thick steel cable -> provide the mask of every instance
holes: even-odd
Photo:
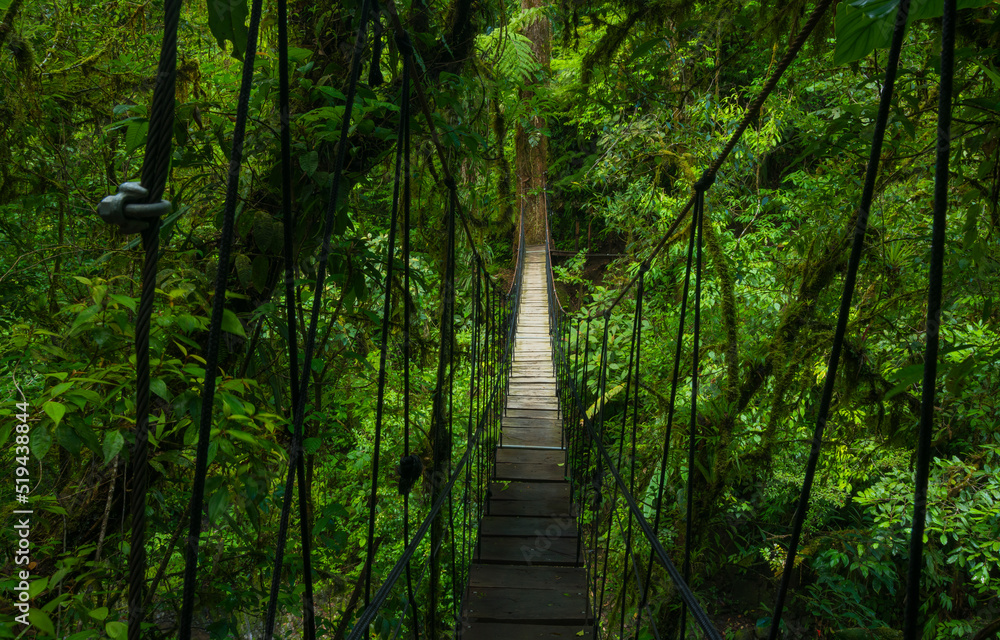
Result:
[[[582,419],[585,432],[588,437],[588,445],[593,445],[604,464],[606,464],[635,518],[637,523],[653,547],[656,559],[662,564],[675,584],[682,600],[689,608],[697,623],[710,640],[722,640],[722,637],[715,628],[657,538],[634,498],[627,490],[625,483],[610,454],[600,440],[599,434],[590,418],[583,411]],[[582,407],[583,403],[577,389],[573,388],[573,402]]]
[[[145,256],[141,274],[141,290],[135,329],[136,375],[136,414],[135,437],[130,455],[132,470],[130,488],[130,545],[128,563],[128,640],[139,640],[145,615],[147,557],[145,544],[148,479],[150,388],[149,336],[155,296],[158,261],[160,220],[156,217],[142,234],[142,242]],[[150,114],[150,123],[141,175],[141,183],[148,193],[147,203],[159,202],[164,192],[171,158],[177,49],[177,34],[181,5],[181,0],[166,0],[164,7],[164,29]]]
[[[917,451],[916,455],[914,501],[910,542],[904,618],[904,640],[917,640],[923,633],[918,621],[921,602],[920,597],[923,545],[927,500],[927,489],[931,459],[931,443],[934,421],[937,363],[939,348],[948,193],[955,40],[956,0],[945,0],[943,13],[938,116],[931,257],[929,268],[928,301],[926,325],[926,340]]]
[[[837,372],[850,312],[876,182],[884,137],[890,111],[899,58],[907,23],[910,0],[902,0],[898,8],[885,76],[861,198],[859,206],[836,326],[821,397],[807,465],[798,503],[793,519],[791,537],[780,584],[772,614],[772,623],[769,633],[769,640],[776,640],[793,571],[803,525],[808,511],[811,489],[820,454],[823,434],[829,415]]]
[[[404,460],[410,457],[410,381],[411,349],[410,335],[411,321],[410,311],[412,301],[410,279],[411,264],[410,259],[411,168],[410,149],[410,132],[409,86],[409,74],[406,73],[404,95],[408,97],[402,101],[400,117],[405,119],[405,132],[403,138],[403,181],[402,249],[404,272],[403,319],[403,375],[404,379],[403,392],[403,420]],[[408,606],[412,613],[412,628],[415,640],[419,640],[419,613],[415,599],[411,568],[408,562],[405,568]],[[404,540],[409,539],[409,491],[405,491],[403,495],[404,504],[403,517]]]
[[[705,171],[699,181],[710,184],[714,181],[719,169],[728,157],[750,124],[756,120],[765,101],[776,87],[782,76],[794,60],[814,29],[818,24],[831,4],[833,0],[820,0],[805,24],[777,65],[758,95],[748,108],[743,118],[712,165]],[[662,236],[645,262],[650,263],[655,259],[679,226],[682,221],[694,205],[696,196],[692,195],[668,229]],[[637,274],[621,289],[615,299],[601,312],[595,313],[590,317],[597,317],[606,310],[612,309],[618,305],[638,279]]]
[[[436,477],[441,468],[451,468],[451,445],[450,432],[445,436],[448,425],[446,390],[453,373],[452,335],[454,319],[455,285],[455,204],[457,197],[453,182],[449,187],[449,208],[447,218],[447,240],[445,274],[442,280],[441,336],[435,388],[433,393],[430,434],[432,438],[433,464],[431,495],[435,501],[441,495],[450,494],[450,486],[445,493],[441,487],[442,478]],[[428,630],[431,638],[436,636],[440,560],[434,549],[438,548],[442,540],[442,522],[437,516],[431,528],[431,571],[429,587]]]
[[[617,465],[621,467],[624,454],[625,432],[629,417],[628,402],[631,392],[631,388],[636,340],[636,323],[640,321],[638,312],[633,315],[632,331],[631,331],[627,371],[625,385],[624,408],[618,438]],[[605,539],[604,559],[602,572],[603,578],[599,601],[604,603],[608,573],[608,566],[610,559],[611,531],[611,525],[617,509],[618,489],[617,484],[613,490],[608,519],[608,534]],[[622,585],[628,584],[624,579]],[[634,448],[632,454],[634,460]],[[626,589],[622,589],[623,595]]]
[[[684,279],[678,325],[667,417],[667,423],[664,435],[657,498],[653,527],[654,535],[658,536],[661,517],[663,509],[663,498],[667,464],[675,410],[675,404],[679,384],[680,366],[683,350],[683,340],[687,311],[687,305],[691,276],[693,269],[695,234],[691,233],[689,238]],[[647,602],[651,579],[654,552],[651,548],[642,600],[643,606]],[[639,613],[641,627],[641,606]],[[649,264],[643,262],[643,267]]]
[[[146,582],[146,552],[145,543],[148,478],[148,441],[150,398],[150,373],[149,340],[151,318],[155,297],[160,225],[158,217],[142,235],[145,258],[142,270],[142,285],[135,330],[136,368],[136,425],[135,438],[131,453],[132,473],[131,477],[130,524],[131,529],[128,565],[128,603],[129,609],[128,640],[139,640],[141,636],[141,624],[145,618],[144,609]]]
[[[189,511],[190,524],[185,549],[185,563],[179,640],[190,640],[195,595],[202,514],[204,506],[204,488],[207,471],[207,458],[213,414],[222,320],[225,309],[225,296],[229,271],[229,257],[231,248],[248,109],[254,71],[254,65],[261,12],[261,0],[253,0],[251,7],[246,50],[236,115],[228,174],[216,280],[206,353],[204,390],[202,396],[198,442],[196,451],[195,472]]]
[[[597,395],[595,401],[595,415],[599,425],[597,437],[602,447],[605,433],[604,420],[604,412],[606,385],[608,366],[608,345],[610,312],[603,315],[604,324],[598,374]],[[594,477],[595,495],[593,507],[594,524],[592,528],[592,537],[591,548],[596,563],[599,546],[598,531],[600,527],[600,515],[603,499],[603,477],[604,473],[603,464],[603,458],[598,458]],[[597,605],[597,616],[599,620],[602,616],[604,603],[603,598],[603,586],[606,579],[606,573],[601,581],[602,587]],[[598,573],[595,565],[593,590],[596,597],[597,593]]]
[[[621,468],[625,435],[625,429],[628,423],[629,411],[629,401],[634,363],[636,379],[630,450],[630,469],[629,492],[635,494],[636,433],[638,426],[638,402],[639,388],[638,383],[639,363],[639,342],[641,338],[642,306],[644,290],[644,278],[640,275],[636,296],[636,308],[634,314],[625,392],[623,417],[619,437],[619,446],[617,464]],[[627,531],[618,517],[619,530],[625,534],[625,557],[623,558],[620,614],[619,639],[624,637],[625,611],[628,577],[628,562],[630,558],[635,565],[632,548],[632,522],[631,513],[629,511]],[[612,501],[611,514],[617,517],[617,486]],[[636,579],[641,588],[638,573]]]
[[[695,250],[694,300],[693,305],[694,316],[692,336],[692,364],[690,413],[688,439],[688,456],[684,556],[682,572],[685,583],[690,580],[691,566],[691,553],[693,549],[694,487],[697,426],[700,356],[700,346],[702,270],[702,237],[704,214],[704,197],[707,186],[700,181],[696,188],[696,201],[694,211],[694,227],[691,234],[696,235]],[[680,626],[680,637],[684,639],[687,617],[685,607],[682,603]]]
[[[408,543],[404,551],[388,574],[384,582],[372,597],[371,602],[360,615],[348,640],[360,640],[365,630],[371,623],[387,599],[394,585],[398,580],[443,507],[445,501],[450,496],[455,484],[464,474],[465,465],[468,464],[473,451],[479,446],[484,434],[495,420],[495,415],[499,415],[504,396],[503,371],[494,377],[494,385],[486,404],[495,410],[481,414],[471,443],[456,464],[446,484],[442,486],[429,512]],[[497,345],[496,356],[509,358],[509,349],[505,349],[502,345]],[[505,333],[505,322],[497,322],[495,334],[501,335]],[[503,311],[503,305],[496,305],[499,311]],[[432,554],[436,556],[436,551],[432,544]],[[512,314],[506,314],[509,322]]]
[[[289,356],[290,394],[294,423],[294,412],[298,404],[299,382],[298,359],[298,343],[296,333],[293,245],[294,217],[291,194],[291,140],[289,120],[289,97],[287,21],[287,0],[280,0],[278,4],[279,52],[279,107],[281,150],[282,198],[284,215],[283,236],[284,279]],[[293,487],[293,473],[297,474],[299,495],[300,535],[303,551],[305,582],[305,591],[303,595],[303,617],[304,635],[309,640],[315,639],[315,615],[312,588],[311,551],[310,547],[311,533],[309,529],[303,455],[289,455],[289,467],[286,478],[283,506],[290,501]],[[278,548],[282,550],[275,558],[265,619],[265,639],[273,636],[288,520],[288,510],[283,508],[279,531]],[[293,435],[292,449],[301,444],[301,436]]]
[[[404,148],[399,142],[405,134],[408,116],[401,106],[400,116],[397,133],[397,149],[387,248],[387,261],[381,330],[380,351],[377,384],[375,427],[375,435],[372,458],[372,476],[370,494],[365,569],[365,585],[364,602],[366,606],[370,602],[371,580],[371,571],[374,560],[375,521],[378,498],[379,475],[387,370],[388,342],[392,309],[392,286],[394,271],[396,231],[400,201],[400,190],[402,179]],[[408,74],[404,67],[402,83],[401,104],[408,102]]]

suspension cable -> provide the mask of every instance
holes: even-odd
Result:
[[[858,273],[884,138],[908,15],[910,0],[902,0],[898,8],[886,71],[861,200],[858,211],[837,321],[812,440],[810,453],[797,507],[793,517],[791,537],[773,612],[769,640],[776,640],[798,549],[802,528],[808,511],[811,489],[821,449],[823,434],[830,410],[838,365],[840,359]]]
[[[185,551],[184,581],[180,622],[180,640],[190,640],[193,616],[205,483],[207,473],[208,451],[213,413],[221,334],[229,270],[229,259],[232,242],[247,117],[253,77],[262,0],[253,0],[251,7],[244,64],[236,115],[228,175],[216,279],[206,352],[204,390],[202,396],[198,442],[196,451],[195,470],[189,513],[190,522]]]
[[[923,634],[918,622],[921,601],[920,588],[923,559],[923,541],[927,502],[927,489],[931,459],[931,441],[934,423],[937,365],[939,349],[948,194],[950,143],[953,87],[956,9],[956,0],[945,0],[943,12],[938,116],[931,257],[929,271],[926,336],[918,444],[916,454],[914,500],[909,552],[904,619],[904,640],[916,640]]]

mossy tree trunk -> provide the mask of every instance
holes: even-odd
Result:
[[[548,152],[548,141],[544,114],[540,113],[534,100],[537,91],[527,88],[519,92],[524,114],[517,124],[515,140],[515,163],[517,178],[517,205],[523,218],[526,242],[530,245],[545,243],[546,203],[545,193]],[[523,33],[531,42],[532,49],[541,71],[531,84],[547,83],[550,65],[552,28],[547,17],[540,16],[529,22]],[[521,0],[522,10],[529,10],[543,6],[541,0]]]

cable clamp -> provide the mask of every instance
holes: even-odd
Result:
[[[457,184],[454,178],[450,174],[444,178],[444,183],[450,191],[455,191],[457,188]]]
[[[123,233],[128,234],[139,233],[149,228],[152,221],[170,212],[171,208],[171,202],[165,200],[149,203],[145,202],[149,194],[147,189],[137,182],[126,182],[119,185],[117,194],[104,197],[97,207],[97,213],[106,223],[118,226]]]

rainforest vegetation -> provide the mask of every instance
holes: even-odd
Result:
[[[403,0],[393,6],[412,39],[441,154],[423,117],[413,119],[412,284],[413,451],[430,464],[429,416],[440,334],[447,190],[442,158],[455,176],[471,239],[504,292],[512,277],[522,204],[530,243],[543,239],[547,214],[561,303],[575,314],[601,309],[634,274],[678,213],[815,4],[810,0],[587,0],[535,1]],[[0,466],[3,472],[0,638],[125,638],[130,451],[135,425],[135,322],[142,256],[137,236],[125,236],[94,214],[100,200],[140,174],[163,23],[162,0],[0,0]],[[697,457],[689,471],[686,454],[689,397],[679,394],[669,456],[661,459],[689,227],[682,227],[646,273],[636,471],[644,510],[660,510],[662,542],[671,554],[683,548],[686,479],[696,476],[693,588],[726,638],[749,638],[768,625],[822,386],[885,66],[896,0],[849,0],[832,6],[736,148],[707,195]],[[391,313],[387,412],[376,526],[379,545],[372,573],[377,587],[405,545],[395,465],[402,451],[400,311],[382,308],[402,66],[384,0],[375,39],[370,37],[347,139],[339,137],[360,1],[294,0],[289,3],[294,244],[300,323],[310,310],[335,150],[345,144],[348,158],[309,385],[305,446],[318,627],[327,638],[355,613],[366,544],[382,314]],[[895,638],[901,630],[925,329],[942,0],[914,0],[845,345],[784,628],[785,637]],[[1000,630],[1000,28],[996,1],[959,2],[942,335],[921,597],[924,638],[986,640]],[[289,461],[289,335],[283,310],[276,6],[267,0],[254,67],[207,484],[194,638],[259,638]],[[152,329],[148,638],[177,637],[186,526],[209,321],[238,89],[247,40],[247,0],[184,2],[180,29],[173,145]],[[32,509],[31,626],[18,625],[14,482],[18,416],[28,413]],[[288,545],[277,637],[299,638],[302,556],[294,535]],[[460,236],[455,353],[468,353],[473,312],[470,244]],[[611,369],[623,376],[632,321],[631,292],[611,322]],[[680,607],[667,575],[656,570],[652,610],[670,626]],[[410,496],[417,523],[431,497],[425,480]],[[389,638],[399,611],[377,618],[372,633]],[[452,418],[464,434],[469,408],[458,399]],[[610,541],[612,567],[628,561],[617,538]],[[666,466],[664,500],[656,504],[660,465]],[[676,382],[690,389],[689,363]],[[608,415],[624,411],[608,393]],[[447,620],[426,637],[447,636]],[[606,617],[624,616],[609,599]]]

